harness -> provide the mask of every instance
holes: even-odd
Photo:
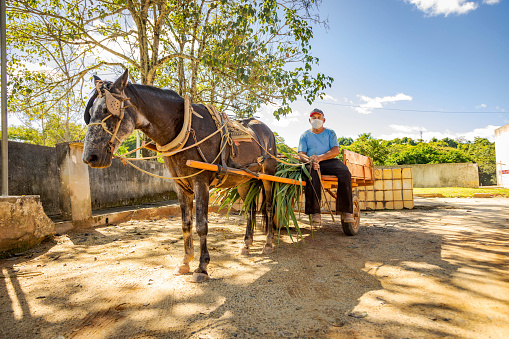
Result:
[[[100,80],[96,80],[95,85],[97,92],[97,96],[101,97],[105,96],[107,109],[110,114],[99,123],[89,123],[88,126],[93,125],[101,125],[106,132],[112,136],[108,144],[108,151],[113,155],[114,148],[113,143],[116,138],[120,144],[121,140],[117,136],[118,131],[121,122],[124,116],[124,110],[129,107],[132,107],[132,105],[125,106],[124,102],[130,99],[126,97],[124,91],[120,94],[112,93],[106,88],[103,87],[104,82]],[[113,133],[109,131],[106,125],[106,120],[113,116],[115,116],[118,120],[115,126]],[[104,96],[101,90],[104,90]]]
[[[213,105],[205,105],[216,125],[216,131],[205,138],[198,142],[194,131],[191,127],[193,115],[203,119],[201,115],[195,112],[192,107],[187,93],[184,99],[184,121],[182,129],[178,135],[166,145],[160,145],[156,143],[156,149],[162,153],[156,156],[139,158],[128,158],[121,156],[115,156],[115,158],[119,158],[125,165],[126,163],[143,172],[159,178],[176,180],[188,178],[202,173],[204,170],[199,171],[191,175],[180,177],[163,177],[148,172],[132,164],[131,161],[136,160],[141,160],[152,159],[160,157],[168,157],[180,152],[196,147],[201,157],[208,163],[208,161],[199,147],[199,145],[217,133],[221,133],[221,140],[220,151],[212,162],[213,164],[221,158],[221,164],[217,164],[219,169],[216,173],[215,185],[219,185],[225,180],[228,175],[226,171],[229,156],[226,152],[227,145],[230,145],[232,157],[236,157],[237,153],[236,147],[237,141],[248,141],[252,140],[262,148],[262,156],[256,159],[258,164],[262,164],[265,160],[271,157],[280,162],[287,163],[275,157],[262,146],[259,137],[254,131],[244,124],[237,121],[231,121],[223,113],[219,113]],[[118,131],[123,118],[125,109],[133,106],[123,104],[131,98],[125,97],[125,92],[118,94],[110,92],[104,85],[103,80],[96,80],[95,85],[98,98],[105,97],[107,109],[110,114],[100,122],[96,123],[89,123],[88,126],[95,125],[101,125],[105,131],[112,136],[108,144],[108,151],[113,155],[114,148],[113,143],[116,139],[120,144],[121,140],[117,136]],[[118,119],[112,133],[110,132],[105,121],[113,116]],[[189,146],[184,148],[184,146],[188,140],[192,132],[195,143]],[[125,154],[126,155],[134,152],[146,146],[144,145]],[[241,168],[250,172],[247,168]]]

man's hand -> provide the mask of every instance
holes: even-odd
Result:
[[[320,157],[317,155],[312,155],[310,158],[311,161],[313,166],[313,169],[318,170],[320,169],[319,163],[320,161]]]

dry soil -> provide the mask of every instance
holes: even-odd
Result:
[[[295,244],[284,231],[275,252],[269,255],[261,255],[264,236],[257,232],[250,257],[240,257],[237,252],[243,241],[244,223],[242,216],[225,216],[212,213],[209,218],[210,280],[201,284],[189,283],[190,275],[172,276],[173,269],[184,255],[179,218],[134,221],[61,235],[31,250],[0,261],[0,338],[251,338],[255,337],[332,338],[509,338],[509,199],[488,199],[418,199],[415,210],[363,212],[361,231],[355,237],[346,237],[329,216],[324,216],[323,226],[311,233],[307,219],[302,216],[303,239],[298,240],[294,229],[292,234]],[[198,265],[195,257],[192,270]]]

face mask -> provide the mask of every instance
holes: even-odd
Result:
[[[322,127],[323,125],[323,121],[318,119],[311,119],[310,123],[313,128],[314,129],[318,129]]]

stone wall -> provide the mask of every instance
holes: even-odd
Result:
[[[413,187],[417,188],[436,187],[460,187],[479,188],[479,177],[477,164],[473,163],[443,163],[441,164],[412,164],[396,166],[376,166],[377,169],[392,168],[412,168],[413,174]]]

